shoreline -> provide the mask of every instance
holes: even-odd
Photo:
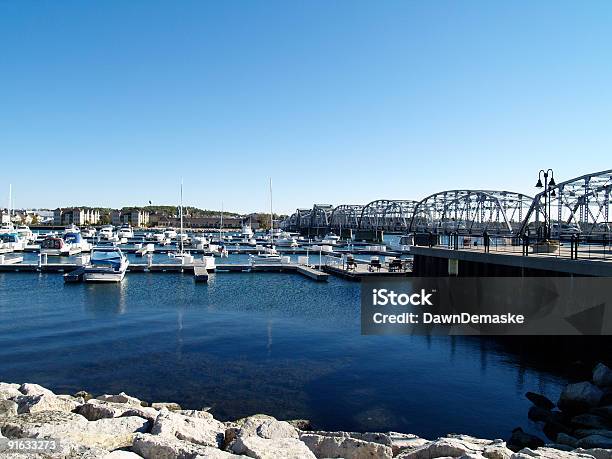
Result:
[[[263,459],[282,458],[288,459],[342,457],[346,458],[417,459],[450,458],[475,459],[524,459],[528,458],[563,459],[612,459],[612,370],[599,363],[593,373],[593,380],[568,385],[561,395],[557,411],[554,403],[539,394],[527,393],[527,397],[533,404],[528,418],[541,423],[546,437],[555,436],[557,441],[548,443],[517,428],[507,442],[501,439],[482,439],[460,434],[450,434],[434,439],[425,439],[409,433],[387,432],[314,431],[308,420],[281,421],[261,413],[233,421],[221,422],[206,410],[183,410],[176,402],[147,403],[124,393],[93,396],[83,391],[70,395],[58,395],[37,384],[0,383],[0,457],[10,459],[42,458],[55,459],[87,458],[94,459],[189,459],[250,457]]]

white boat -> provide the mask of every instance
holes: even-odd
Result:
[[[246,237],[239,241],[240,244],[254,247],[255,246],[257,245],[257,242],[255,238],[254,237],[250,237],[248,238]]]
[[[99,232],[99,237],[100,235],[101,239],[110,240],[113,238],[114,234],[114,227],[110,225],[103,225]]]
[[[15,228],[13,224],[10,222],[4,222],[0,227],[0,234],[4,234],[11,233],[15,232]]]
[[[32,232],[30,228],[26,225],[19,225],[15,231],[23,241],[27,244],[29,244],[35,242],[37,238],[37,235]]]
[[[283,257],[278,253],[274,247],[270,248],[264,248],[262,252],[258,252],[258,254],[249,256],[251,266],[259,265],[276,264],[280,264],[287,261],[288,257]]]
[[[71,233],[75,233],[80,232],[80,230],[76,225],[72,224],[64,228],[64,234]]]
[[[289,233],[284,232],[280,234],[279,238],[275,240],[274,244],[280,247],[297,247],[298,245],[296,239],[292,237]]]
[[[66,243],[63,238],[57,237],[48,237],[41,241],[40,248],[40,253],[49,256],[67,256],[71,255],[70,251],[71,249],[70,244]]]
[[[75,232],[73,233],[69,232],[64,234],[62,238],[65,243],[70,247],[70,254],[81,252],[89,252],[92,247],[90,243],[84,238],[80,232]]]
[[[334,245],[338,243],[340,239],[341,238],[333,233],[329,233],[325,235],[321,241],[322,244],[329,245]]]
[[[572,236],[579,236],[582,232],[580,228],[577,224],[573,223],[552,223],[551,228],[551,238],[568,238]]]
[[[170,239],[174,239],[177,237],[177,233],[175,229],[173,228],[167,228],[164,232],[164,237]]]
[[[191,240],[191,245],[197,249],[201,249],[202,250],[209,246],[209,240],[204,236],[194,236]]]
[[[130,225],[126,224],[124,224],[119,228],[118,233],[118,237],[121,239],[126,238],[126,239],[135,237],[134,236],[134,234],[133,230]]]
[[[110,246],[100,246],[94,248],[91,255],[90,262],[84,268],[83,280],[90,282],[121,282],[125,276],[126,271],[129,265],[128,259],[118,247]]]
[[[0,233],[0,240],[3,244],[3,249],[8,249],[14,251],[23,251],[25,247],[26,243],[19,236],[16,232],[6,233]]]
[[[96,229],[92,227],[85,227],[87,228],[83,228],[81,231],[82,236],[86,238],[94,238],[96,235]]]
[[[253,237],[254,233],[250,224],[243,224],[241,230],[241,237],[244,239],[249,239]]]

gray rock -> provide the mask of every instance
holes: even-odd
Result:
[[[140,407],[134,406],[129,408],[120,415],[121,417],[128,416],[138,416],[149,420],[153,425],[159,413],[160,412],[150,407]]]
[[[612,438],[612,431],[610,430],[598,429],[578,429],[573,432],[575,437],[580,438],[586,437],[592,435],[600,435]]]
[[[105,394],[94,398],[97,400],[115,403],[129,404],[139,406],[141,406],[141,401],[137,398],[130,396],[123,392],[114,395]]]
[[[0,400],[10,399],[23,394],[19,390],[20,385],[16,384],[0,383]]]
[[[317,458],[338,458],[342,457],[358,459],[373,458],[390,458],[394,455],[392,448],[383,444],[356,439],[349,436],[324,436],[319,434],[309,433],[303,433],[299,438]]]
[[[506,443],[501,440],[492,440],[481,439],[465,435],[448,435],[417,448],[409,451],[400,453],[397,457],[404,459],[428,459],[446,456],[459,457],[466,455],[481,455],[489,459],[508,459],[512,456],[512,451],[506,447]]]
[[[151,430],[152,434],[178,439],[205,446],[219,447],[223,446],[224,441],[225,425],[214,419],[210,413],[208,418],[186,416],[163,409],[165,410],[160,411],[155,421]]]
[[[543,395],[537,393],[531,392],[527,392],[525,395],[527,399],[529,399],[534,405],[547,410],[552,410],[556,405],[549,399]]]
[[[211,447],[195,444],[172,437],[167,437],[158,435],[144,434],[137,434],[134,439],[133,451],[146,459],[194,459],[198,458],[221,459],[237,459],[239,456]]]
[[[578,439],[574,437],[564,433],[559,433],[556,439],[557,443],[569,446],[576,449],[577,445]]]
[[[586,437],[581,438],[577,443],[578,447],[587,449],[592,448],[597,448],[612,449],[612,438],[606,436],[600,435],[591,435]]]
[[[101,448],[89,447],[77,444],[68,440],[61,440],[56,446],[54,450],[41,451],[32,453],[21,452],[16,453],[9,448],[8,445],[0,445],[0,457],[3,459],[107,459],[109,452]]]
[[[584,412],[598,405],[603,393],[598,387],[589,382],[580,382],[582,383],[568,384],[561,394],[558,405],[563,411],[574,413],[579,413]]]
[[[179,410],[175,412],[177,413],[186,416],[194,417],[199,418],[203,418],[207,419],[211,417],[212,416],[208,411],[204,410]]]
[[[178,411],[182,410],[181,406],[179,404],[172,402],[158,402],[150,404],[152,405],[150,406],[155,409],[160,410],[164,408],[168,409],[170,411]]]
[[[305,443],[295,438],[286,438],[268,439],[257,436],[238,436],[231,446],[231,451],[236,454],[246,455],[256,459],[315,459],[315,455],[310,450]]]
[[[237,434],[239,436],[258,436],[265,439],[293,438],[297,439],[299,436],[296,429],[287,422],[285,421],[279,421],[273,418],[265,418],[254,416],[245,419],[240,428]]]
[[[52,391],[41,386],[37,384],[25,383],[19,387],[19,391],[24,395],[56,395]]]
[[[17,415],[18,408],[18,404],[12,400],[0,400],[0,418],[5,417]]]
[[[11,438],[53,438],[66,439],[85,446],[111,450],[131,446],[135,432],[147,432],[150,424],[147,420],[137,417],[129,417],[106,419],[89,422],[82,416],[75,413],[59,411],[42,411],[40,412],[23,414],[15,417],[0,420],[1,429],[4,434]]]
[[[390,432],[387,434],[390,440],[393,453],[394,456],[398,455],[400,452],[412,450],[421,447],[430,443],[429,440],[423,439],[417,436],[412,434],[407,434],[394,432]]]
[[[593,369],[593,381],[597,386],[604,387],[612,386],[612,370],[602,363],[600,363]]]
[[[608,429],[612,428],[612,424],[604,418],[600,416],[593,414],[582,414],[576,416],[571,419],[571,424],[582,428],[593,429]]]
[[[297,429],[304,431],[309,431],[313,430],[313,427],[310,420],[304,419],[296,419],[292,420],[287,420],[288,423]]]
[[[133,452],[120,450],[116,450],[109,453],[109,454],[104,457],[104,459],[142,459],[142,456],[139,455]]]
[[[593,456],[581,453],[561,451],[561,450],[550,448],[546,448],[542,447],[535,450],[529,448],[525,448],[516,453],[511,456],[511,459],[535,459],[533,458],[542,459],[593,459]]]
[[[612,451],[608,449],[597,448],[587,449],[579,448],[574,450],[574,453],[580,454],[589,455],[597,459],[612,459]]]
[[[93,398],[93,395],[85,391],[79,391],[74,394],[74,397],[81,398],[83,398],[84,401],[87,401]]]
[[[33,413],[43,411],[63,411],[70,412],[80,406],[79,402],[47,393],[39,393],[41,394],[23,395],[16,397],[13,399],[18,405],[18,413]]]
[[[80,414],[91,421],[107,418],[119,417],[128,411],[139,410],[143,410],[146,408],[132,404],[108,402],[95,399],[92,399],[75,409],[76,413]],[[149,413],[147,410],[142,413]],[[157,410],[155,413],[155,418],[157,415]]]

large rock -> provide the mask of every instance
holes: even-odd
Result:
[[[110,450],[131,446],[135,432],[148,432],[150,425],[148,420],[138,417],[128,417],[105,419],[89,422],[83,416],[73,413],[58,411],[43,411],[24,414],[0,420],[1,431],[9,438],[53,438],[66,439],[82,445]]]
[[[255,416],[246,418],[242,424],[238,433],[238,436],[258,436],[265,439],[294,438],[298,438],[299,436],[296,429],[286,421],[279,421],[273,418],[265,418]]]
[[[612,370],[602,363],[600,363],[593,369],[593,382],[598,386],[603,387],[607,387],[612,386]]]
[[[178,411],[182,410],[181,406],[179,404],[172,402],[156,402],[151,404],[151,407],[160,410],[164,408],[165,408],[170,411]]]
[[[194,417],[199,418],[209,418],[211,415],[208,411],[204,410],[179,410],[175,412],[177,413],[186,416]]]
[[[481,439],[465,435],[449,435],[438,439],[418,448],[405,452],[400,453],[397,457],[404,459],[427,459],[448,456],[453,457],[470,456],[468,455],[476,456],[480,455],[489,459],[508,459],[512,456],[512,451],[506,447],[506,443],[501,440],[492,440]]]
[[[400,452],[412,450],[421,447],[430,443],[430,441],[419,437],[415,435],[411,434],[407,434],[394,432],[388,432],[387,435],[389,437],[390,443],[394,456],[398,455]]]
[[[582,428],[591,429],[612,429],[612,424],[604,418],[600,416],[593,414],[582,414],[574,417],[571,420],[572,425]]]
[[[56,395],[52,391],[41,386],[37,384],[25,383],[19,387],[19,391],[24,395]]]
[[[55,445],[55,449],[48,449],[44,451],[40,451],[29,453],[21,451],[16,453],[8,447],[8,444],[0,444],[0,457],[3,459],[107,459],[109,454],[107,450],[100,448],[86,446],[77,444],[68,440],[63,439]]]
[[[315,455],[311,451],[304,442],[294,438],[286,438],[268,439],[257,436],[238,436],[231,446],[231,451],[236,454],[245,455],[257,459],[315,459]]]
[[[129,403],[119,403],[103,401],[92,399],[78,407],[75,411],[91,421],[107,418],[119,417],[126,415],[136,415],[153,421],[158,416],[158,411],[152,408],[144,407]]]
[[[507,443],[508,448],[514,451],[519,451],[525,448],[536,449],[544,446],[544,441],[538,437],[525,432],[519,427],[513,430],[510,438]]]
[[[104,459],[142,459],[142,456],[130,451],[116,450],[109,453],[109,454],[104,457]]]
[[[510,459],[535,459],[533,458],[542,459],[593,459],[592,455],[574,452],[568,452],[550,448],[539,448],[535,450],[529,448],[525,448],[520,451],[512,455]]]
[[[19,390],[20,384],[14,384],[4,383],[0,382],[0,400],[10,399],[23,394]]]
[[[5,417],[7,417],[17,415],[18,409],[18,404],[12,400],[0,400],[0,418]]]
[[[594,448],[588,449],[577,448],[573,452],[578,454],[582,454],[589,455],[596,459],[612,459],[612,452],[610,449]]]
[[[556,406],[551,400],[544,396],[540,394],[532,392],[527,392],[525,395],[527,399],[529,399],[534,405],[547,410],[551,410]]]
[[[114,395],[105,394],[94,398],[97,400],[115,403],[132,404],[132,405],[141,406],[142,402],[137,398],[128,395],[124,392]]]
[[[591,408],[596,407],[599,403],[602,397],[603,393],[598,387],[589,382],[580,382],[582,383],[568,384],[561,394],[558,405],[562,410],[572,413],[579,413],[587,411]]]
[[[206,446],[221,447],[224,441],[225,425],[215,419],[208,413],[208,417],[197,417],[185,416],[165,409],[160,411],[155,421],[151,430],[152,434],[183,440]]]
[[[299,438],[317,458],[352,458],[356,459],[375,458],[390,458],[394,455],[391,447],[379,443],[360,440],[347,436],[327,436],[311,433],[303,433]]]
[[[573,431],[574,436],[578,438],[583,438],[592,435],[600,435],[612,438],[612,431],[610,430],[598,429],[577,429]]]
[[[13,399],[18,405],[18,414],[29,413],[33,413],[43,411],[63,411],[70,412],[80,406],[80,402],[66,398],[47,393],[39,393],[41,394],[23,395],[16,397]]]
[[[599,448],[612,449],[612,438],[602,435],[589,435],[578,440],[577,445],[578,447],[587,449],[592,448]]]
[[[595,414],[604,418],[611,422],[612,422],[612,405],[607,405],[609,406],[602,406],[595,408],[593,408],[590,412],[593,414]]]
[[[133,451],[146,459],[194,459],[198,458],[221,459],[238,459],[239,456],[211,447],[195,444],[172,437],[167,437],[158,435],[144,434],[137,434],[134,439]]]

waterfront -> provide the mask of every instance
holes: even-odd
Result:
[[[361,336],[359,329],[359,285],[331,277],[328,283],[316,283],[296,275],[271,274],[261,275],[237,274],[212,275],[207,286],[194,284],[191,276],[178,274],[140,274],[127,277],[121,285],[64,284],[62,277],[55,274],[0,273],[0,356],[3,362],[0,380],[39,383],[63,394],[86,388],[95,393],[114,393],[124,391],[145,400],[172,400],[188,408],[210,407],[217,418],[230,419],[262,412],[281,418],[309,418],[320,428],[365,431],[402,431],[432,437],[455,431],[490,438],[506,438],[515,426],[528,426],[526,415],[530,404],[522,395],[530,389],[556,399],[567,380],[522,364],[518,358],[493,342],[466,338]]]

